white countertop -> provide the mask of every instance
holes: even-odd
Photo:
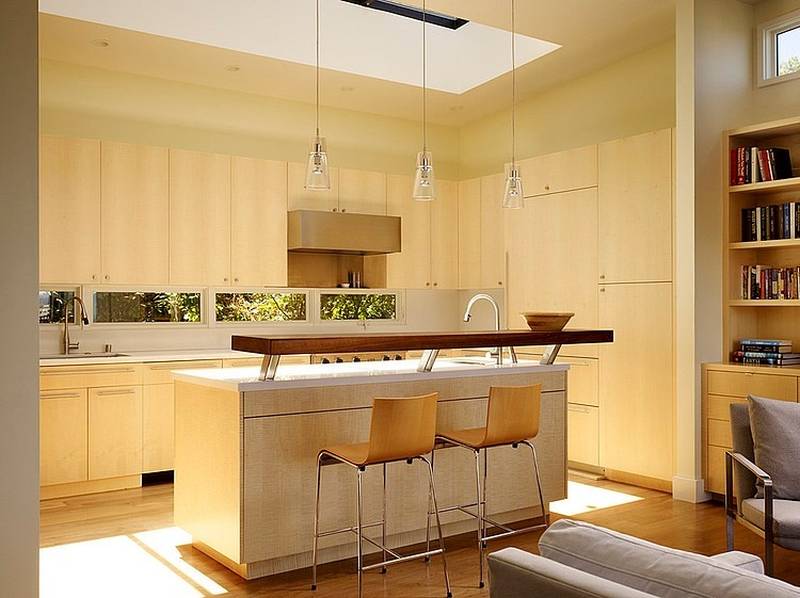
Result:
[[[261,358],[262,356],[250,353],[235,351],[228,349],[206,349],[204,350],[171,350],[136,352],[119,352],[125,354],[115,357],[78,357],[62,358],[55,356],[44,359],[40,358],[40,367],[59,366],[72,366],[129,363],[144,363],[178,361],[248,358]]]
[[[288,364],[279,366],[275,381],[258,381],[259,367],[177,370],[173,372],[175,380],[240,392],[362,384],[368,381],[376,383],[444,378],[490,376],[499,374],[536,373],[568,370],[569,366],[565,364],[542,365],[535,361],[520,360],[518,364],[507,364],[502,366],[465,363],[463,359],[439,358],[431,372],[417,372],[419,360],[382,361],[351,363],[303,365]]]

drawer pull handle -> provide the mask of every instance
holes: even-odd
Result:
[[[114,390],[102,391],[96,392],[97,396],[117,396],[135,394],[135,389],[126,389],[122,390]]]
[[[581,413],[589,413],[590,411],[590,407],[586,406],[577,405],[571,404],[569,404],[569,411]]]
[[[216,364],[212,362],[206,363],[196,363],[184,365],[178,362],[179,363],[174,364],[158,366],[148,366],[148,369],[155,371],[167,371],[185,369],[202,369],[215,368]]]
[[[135,373],[134,368],[127,368],[125,369],[72,369],[66,370],[46,371],[41,373],[42,376],[75,375],[90,374],[112,374]]]
[[[76,398],[82,398],[82,393],[76,392],[71,393],[46,394],[40,396],[41,400],[53,399]]]

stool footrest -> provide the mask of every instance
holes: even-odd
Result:
[[[343,533],[350,532],[357,533],[357,526],[352,526],[329,531],[321,532],[320,531],[317,535],[319,538]],[[381,526],[384,522],[380,521],[378,522],[370,523],[362,525],[362,529],[366,529]]]
[[[530,532],[546,528],[547,524],[544,523],[518,529],[514,529],[493,535],[482,537],[480,541],[484,542],[499,539]]]
[[[443,551],[440,547],[439,549],[431,550],[419,553],[411,554],[413,555],[400,556],[378,563],[363,567],[362,570],[370,570],[398,563],[430,557],[443,553]]]

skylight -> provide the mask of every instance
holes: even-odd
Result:
[[[40,10],[47,13],[306,65],[315,64],[314,37],[314,0],[227,0],[194,0],[189,11],[185,3],[156,0],[139,0],[135,2],[100,0],[40,0]],[[381,10],[371,10],[355,2],[336,0],[321,0],[321,68],[421,87],[421,26],[417,20]],[[464,93],[510,71],[510,40],[508,31],[470,21],[455,29],[428,24],[428,84],[431,89],[456,94]],[[518,67],[560,48],[557,44],[518,34],[516,40]]]

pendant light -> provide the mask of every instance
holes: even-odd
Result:
[[[413,198],[418,201],[433,201],[436,195],[434,170],[431,152],[427,150],[427,101],[427,44],[426,31],[427,27],[426,14],[426,0],[423,0],[422,9],[422,52],[423,56],[422,67],[422,84],[423,140],[423,150],[417,154],[416,170],[413,193]]]
[[[524,198],[522,181],[516,161],[516,73],[515,50],[515,0],[511,0],[511,38],[512,60],[512,106],[511,115],[512,143],[511,162],[507,170],[502,206],[509,209],[519,209],[524,207]]]
[[[320,136],[319,118],[320,108],[320,2],[316,0],[316,121],[316,133],[311,143],[306,172],[305,189],[312,191],[326,191],[331,189],[325,138]]]

